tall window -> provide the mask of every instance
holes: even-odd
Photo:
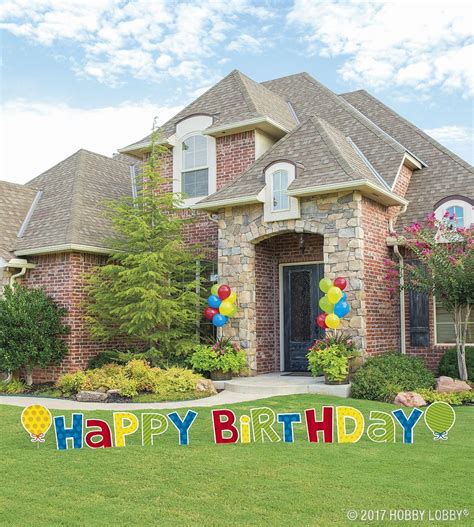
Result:
[[[456,340],[454,322],[452,317],[444,307],[440,303],[436,303],[436,344],[455,344]],[[474,311],[471,311],[470,317],[468,325],[466,344],[474,344]]]
[[[207,196],[209,192],[208,144],[208,140],[205,136],[199,135],[193,135],[182,142],[182,191],[188,198],[201,197]]]
[[[451,224],[455,227],[464,227],[464,208],[460,206],[456,205],[455,206],[451,206],[446,209],[449,214],[455,218],[451,220]]]
[[[278,170],[272,174],[272,210],[276,211],[289,210],[289,197],[287,192],[288,186],[288,172],[285,170]]]

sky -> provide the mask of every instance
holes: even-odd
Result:
[[[474,27],[474,2],[366,2],[303,0],[44,0],[0,0],[1,71],[0,179],[20,183],[28,181],[81,148],[108,155],[148,134],[154,118],[164,122],[232,70],[237,68],[257,82],[306,71],[338,94],[364,88],[469,162],[473,163]]]

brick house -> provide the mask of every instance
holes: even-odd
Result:
[[[235,70],[163,125],[161,137],[168,150],[162,167],[170,190],[187,194],[184,213],[196,216],[185,235],[189,243],[201,243],[210,249],[212,272],[238,292],[239,312],[225,328],[225,333],[236,337],[248,349],[249,365],[257,373],[276,371],[304,371],[306,351],[312,340],[322,334],[313,322],[318,312],[318,281],[323,276],[344,276],[349,282],[347,294],[352,310],[342,326],[369,355],[394,350],[421,356],[434,369],[443,351],[453,343],[454,326],[435,300],[416,295],[393,297],[384,283],[384,258],[403,259],[405,254],[393,234],[415,220],[421,220],[434,210],[440,217],[447,209],[456,213],[458,223],[468,227],[473,221],[474,176],[471,166],[363,90],[337,95],[305,73],[258,83]],[[146,158],[150,149],[150,136],[119,150],[121,155],[111,159],[82,150],[16,191],[16,202],[0,189],[0,202],[16,212],[0,219],[0,225],[11,222],[7,237],[0,237],[5,278],[10,277],[22,265],[28,265],[23,279],[27,284],[43,286],[69,309],[69,355],[60,368],[42,374],[50,377],[83,366],[103,346],[91,341],[82,319],[83,275],[107,258],[107,223],[99,214],[102,199],[133,192],[134,164]],[[469,339],[474,340],[474,317]]]

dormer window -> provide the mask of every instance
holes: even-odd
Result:
[[[193,135],[182,142],[182,192],[189,198],[204,197],[208,195],[209,187],[208,138],[202,135]]]
[[[212,125],[214,119],[208,115],[196,114],[185,118],[178,122],[174,136],[170,138],[173,145],[173,191],[184,195],[183,206],[188,207],[194,205],[205,197],[216,192],[217,183],[216,164],[216,139],[211,136],[205,135],[204,131]]]
[[[278,170],[273,172],[271,176],[272,180],[272,211],[283,211],[289,209],[289,197],[287,192],[288,188],[288,171],[284,170]]]
[[[449,218],[449,223],[455,228],[469,228],[473,222],[473,203],[469,198],[460,196],[453,196],[444,199],[437,203],[435,207],[435,212],[436,218],[440,220],[447,217]]]
[[[265,181],[265,187],[262,192],[261,199],[264,203],[264,221],[268,222],[299,218],[300,214],[299,199],[289,195],[289,187],[296,177],[296,165],[290,161],[275,161],[269,165],[264,169]]]

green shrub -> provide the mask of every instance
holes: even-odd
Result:
[[[85,381],[86,377],[85,373],[82,371],[77,371],[77,372],[65,374],[59,378],[55,385],[56,388],[60,390],[63,394],[68,396],[76,393],[82,389],[82,386]]]
[[[63,375],[54,386],[67,396],[83,390],[118,390],[121,396],[131,398],[135,397],[140,393],[152,393],[158,395],[160,400],[171,399],[179,395],[188,394],[189,398],[193,398],[197,383],[203,378],[190,370],[176,367],[165,370],[158,368],[152,368],[146,361],[134,359],[123,366],[116,364],[106,364],[100,368]]]
[[[187,393],[194,392],[195,388],[201,377],[190,370],[175,367],[168,370],[160,370],[156,375],[155,385],[153,387],[153,393],[164,397]]]
[[[44,368],[52,364],[59,364],[67,353],[67,347],[63,337],[69,333],[69,328],[62,323],[67,311],[59,305],[41,289],[30,288],[16,284],[12,287],[6,285],[0,305],[0,371],[11,372],[21,368],[26,368],[27,384],[32,385],[32,371],[34,367]]]
[[[447,376],[453,378],[459,378],[459,373],[456,348],[448,349],[441,359],[439,366],[439,376]],[[465,351],[468,379],[472,382],[474,382],[474,347],[466,347]]]
[[[309,350],[307,355],[308,361],[308,369],[313,376],[317,376],[323,371],[328,380],[336,382],[344,381],[348,377],[349,369],[349,359],[360,355],[360,351],[355,346],[349,337],[341,336],[328,336],[324,339],[316,340]]]
[[[246,353],[236,344],[231,342],[230,338],[221,338],[216,340],[213,345],[201,345],[195,346],[194,351],[190,359],[190,363],[194,370],[205,373],[214,371],[231,372],[236,374],[247,365]]]
[[[20,381],[16,379],[12,379],[9,383],[4,382],[0,382],[0,393],[12,394],[16,394],[23,393],[27,390],[26,386]]]
[[[423,398],[428,404],[433,402],[440,401],[446,402],[452,405],[474,404],[474,391],[453,392],[449,393],[441,392],[431,389],[420,389],[416,390]]]
[[[370,358],[356,371],[352,380],[351,396],[355,398],[384,401],[392,401],[397,393],[403,391],[413,391],[424,388],[431,388],[435,381],[434,376],[421,360],[415,357],[396,353],[388,353]]]

